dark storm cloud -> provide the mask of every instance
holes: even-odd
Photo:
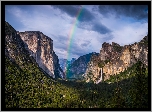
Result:
[[[94,23],[93,28],[92,26],[92,30],[97,32],[101,34],[104,34],[112,32],[109,30],[111,29],[109,29],[105,26],[99,23]]]
[[[74,5],[51,5],[55,8],[56,8],[60,9],[63,13],[64,12],[70,16],[72,17],[76,17],[82,6]],[[82,8],[80,15],[81,16],[77,19],[81,22],[86,21],[92,21],[90,20],[94,19],[94,17],[91,12],[84,8]]]
[[[92,7],[92,11],[98,11],[98,7],[99,6],[95,5]]]
[[[132,17],[139,20],[143,19],[147,20],[148,16],[147,12],[148,8],[148,6],[146,5],[101,5],[97,8],[99,8],[99,11],[102,15],[107,16],[111,13],[112,14],[116,14],[117,17],[119,17],[119,15],[123,15],[125,16]]]
[[[79,28],[85,29],[89,31],[93,31],[97,32],[101,34],[106,34],[111,32],[111,30],[99,22],[93,21],[91,22],[83,22],[79,24],[78,25]]]
[[[95,31],[101,34],[105,34],[110,32],[110,31],[107,27],[100,23],[96,21],[94,15],[93,17],[93,13],[92,13],[88,10],[84,8],[83,8],[80,15],[78,19],[80,22],[78,25],[79,28],[83,28],[83,29]],[[72,17],[75,17],[77,14],[81,7],[82,6],[74,5],[70,6],[72,5],[53,5],[54,8],[57,8],[66,13]]]
[[[82,9],[82,11],[79,18],[77,19],[82,22],[85,21],[90,21],[94,19],[94,16],[86,9]]]

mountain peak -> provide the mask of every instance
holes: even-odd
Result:
[[[100,76],[101,74],[100,72],[102,67],[102,71],[105,75],[105,80],[109,79],[111,75],[118,74],[121,72],[122,72],[129,67],[130,67],[138,61],[135,60],[140,60],[141,62],[147,66],[148,66],[148,36],[146,36],[139,42],[134,43],[136,44],[128,45],[120,46],[120,45],[114,42],[112,42],[112,45],[108,43],[104,42],[100,51],[100,54],[97,56],[93,56],[90,61],[87,67],[87,69],[84,76],[85,76],[87,82],[91,80],[93,80],[95,83]],[[92,77],[95,77],[92,79],[90,79],[88,75],[91,71],[92,75]]]
[[[5,22],[5,28],[6,40],[5,38],[6,43],[12,44],[14,46],[18,46],[19,43],[22,43],[22,47],[26,49],[29,52],[26,54],[30,54],[35,60],[41,69],[47,73],[49,75],[54,78],[57,77],[63,77],[64,74],[62,70],[59,65],[59,62],[58,57],[55,53],[53,49],[53,40],[39,31],[30,31],[20,32],[15,30],[9,23]],[[12,48],[7,47],[6,53],[10,53],[10,52]],[[12,56],[14,56],[16,52],[15,53],[15,49],[13,52],[12,50]],[[22,53],[21,51],[20,53]]]

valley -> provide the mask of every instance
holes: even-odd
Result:
[[[140,42],[137,42],[131,45],[120,46],[119,44],[115,43],[110,44],[108,43],[103,43],[101,48],[100,53],[91,53],[81,56],[77,59],[73,58],[72,61],[68,61],[65,59],[59,59],[55,52],[53,48],[53,40],[45,35],[41,32],[33,31],[18,32],[7,22],[5,22],[5,90],[5,108],[149,108],[149,90],[148,86],[149,82],[148,69],[148,35],[143,38]]]

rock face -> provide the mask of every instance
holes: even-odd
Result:
[[[71,59],[73,60],[69,61],[66,59],[59,59],[59,62],[60,66],[65,74],[66,71],[68,66],[70,66],[76,59],[77,58],[73,58]]]
[[[35,31],[27,31],[23,32],[18,32],[18,34],[19,34],[21,38],[27,46],[29,48],[27,48],[30,53],[34,58],[38,64],[40,68],[41,68],[47,73],[54,78],[56,77],[60,77],[64,78],[65,76],[61,68],[60,67],[58,57],[53,50],[53,40],[47,36],[42,33],[43,32]]]
[[[10,37],[7,33],[5,43],[6,42],[9,42],[6,47],[5,53],[5,54],[10,56],[12,59],[14,54],[18,52],[17,51],[15,52],[15,49],[10,49],[10,47],[7,47],[14,39],[18,40],[16,42],[22,43],[18,45],[23,45],[18,47],[21,48],[25,48],[27,52],[27,56],[28,54],[35,59],[39,66],[41,68],[48,74],[52,77],[55,78],[59,77],[64,78],[65,76],[62,70],[59,65],[59,62],[58,57],[53,50],[53,40],[50,38],[46,36],[42,33],[38,31],[32,31],[20,32],[16,32],[16,30],[6,22],[5,23],[5,30],[8,34],[9,31],[6,31],[6,29],[11,29],[12,32],[14,32],[10,34]],[[14,45],[15,47],[15,43],[11,45]]]
[[[96,52],[92,53],[91,53],[81,56],[71,64],[68,68],[67,72],[67,76],[68,78],[72,78],[81,79],[83,74],[84,74],[87,68],[87,65],[90,60],[91,56],[93,55],[97,55],[100,53],[94,53]]]
[[[147,66],[148,66],[148,35],[144,37],[140,42],[129,45],[121,46],[119,44],[112,42],[112,45],[108,43],[104,42],[102,45],[99,56],[92,56],[90,61],[87,66],[87,69],[84,75],[86,82],[88,82],[92,81],[95,83],[99,82],[99,81],[101,78],[101,74],[103,74],[104,75],[101,81],[104,80],[109,79],[110,77],[110,75],[115,75],[120,73],[121,72],[122,72],[129,67],[130,67],[138,61],[136,60],[139,60],[144,64]]]
[[[29,59],[29,56],[30,54],[26,49],[27,46],[26,46],[20,37],[17,33],[16,31],[9,23],[5,22],[5,56],[9,57],[10,60],[18,64],[22,64],[22,61],[27,61],[28,63]],[[21,56],[24,55],[25,55],[26,53],[26,56]]]

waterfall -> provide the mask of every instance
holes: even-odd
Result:
[[[97,84],[102,81],[102,68],[100,69],[101,71],[101,76],[100,79],[95,83]]]

